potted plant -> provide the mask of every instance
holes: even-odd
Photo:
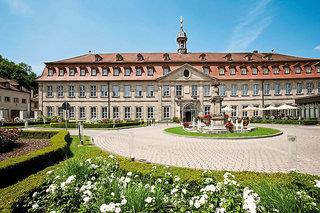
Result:
[[[232,122],[231,121],[227,121],[229,122],[226,122],[225,126],[226,128],[229,132],[233,132],[233,128],[234,126]]]

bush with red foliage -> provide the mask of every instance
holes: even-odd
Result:
[[[190,122],[183,122],[183,126],[184,128],[188,128],[191,124]]]
[[[21,130],[17,128],[11,129],[0,128],[0,147],[1,149],[10,147],[14,145],[14,144],[17,140],[21,133]]]
[[[232,122],[227,122],[225,125],[226,129],[230,132],[233,132],[233,128],[234,126]]]

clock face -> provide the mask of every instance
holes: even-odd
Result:
[[[184,72],[184,77],[188,78],[190,75],[190,71],[187,69],[185,69]]]

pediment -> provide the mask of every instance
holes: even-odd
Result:
[[[172,71],[166,75],[159,78],[158,77],[158,81],[211,81],[218,82],[218,80],[217,79],[212,77],[205,74],[201,71],[197,69],[189,64],[184,64],[184,65]],[[187,74],[188,71],[189,73],[189,75],[185,75]]]

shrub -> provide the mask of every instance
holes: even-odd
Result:
[[[226,129],[230,132],[233,132],[233,127],[235,126],[231,123],[233,122],[228,121],[225,125]]]
[[[181,120],[177,117],[173,117],[172,120],[172,122],[177,123],[181,122],[179,121]]]
[[[270,124],[268,123],[277,124],[293,124],[300,125],[298,124],[307,125],[314,125],[318,124],[318,121],[314,119],[302,120],[298,120],[280,119],[272,119],[274,120],[266,119],[258,119],[254,118],[250,120],[252,121],[250,122],[255,123],[261,123]]]
[[[183,126],[184,128],[188,128],[189,127],[191,123],[189,122],[183,122]]]
[[[8,159],[4,161],[0,162],[0,186],[4,186],[15,182],[16,181],[24,178],[31,174],[41,170],[62,160],[68,156],[69,152],[68,142],[70,141],[70,134],[66,131],[57,131],[49,133],[49,131],[44,131],[47,133],[40,133],[40,131],[35,131],[38,133],[32,133],[32,131],[23,131],[21,135],[28,135],[29,137],[37,135],[40,137],[40,135],[48,135],[54,134],[54,136],[50,138],[51,145],[41,149],[30,152],[24,155]]]
[[[84,128],[115,128],[126,127],[143,125],[144,123],[144,121],[131,121],[129,122],[108,123],[84,123]],[[65,128],[65,123],[52,123],[49,125],[53,128]],[[68,123],[68,128],[77,128],[77,123]]]
[[[24,126],[24,122],[5,122],[1,124],[0,122],[0,124],[3,126],[9,127],[13,126],[11,127],[20,126]],[[37,125],[44,124],[44,122],[40,121],[31,121],[27,123],[29,124],[27,125]],[[45,124],[49,124],[51,122],[46,121]]]
[[[20,135],[21,132],[22,131],[16,128],[12,129],[8,129],[0,128],[0,149],[5,149],[13,146],[16,141]]]

